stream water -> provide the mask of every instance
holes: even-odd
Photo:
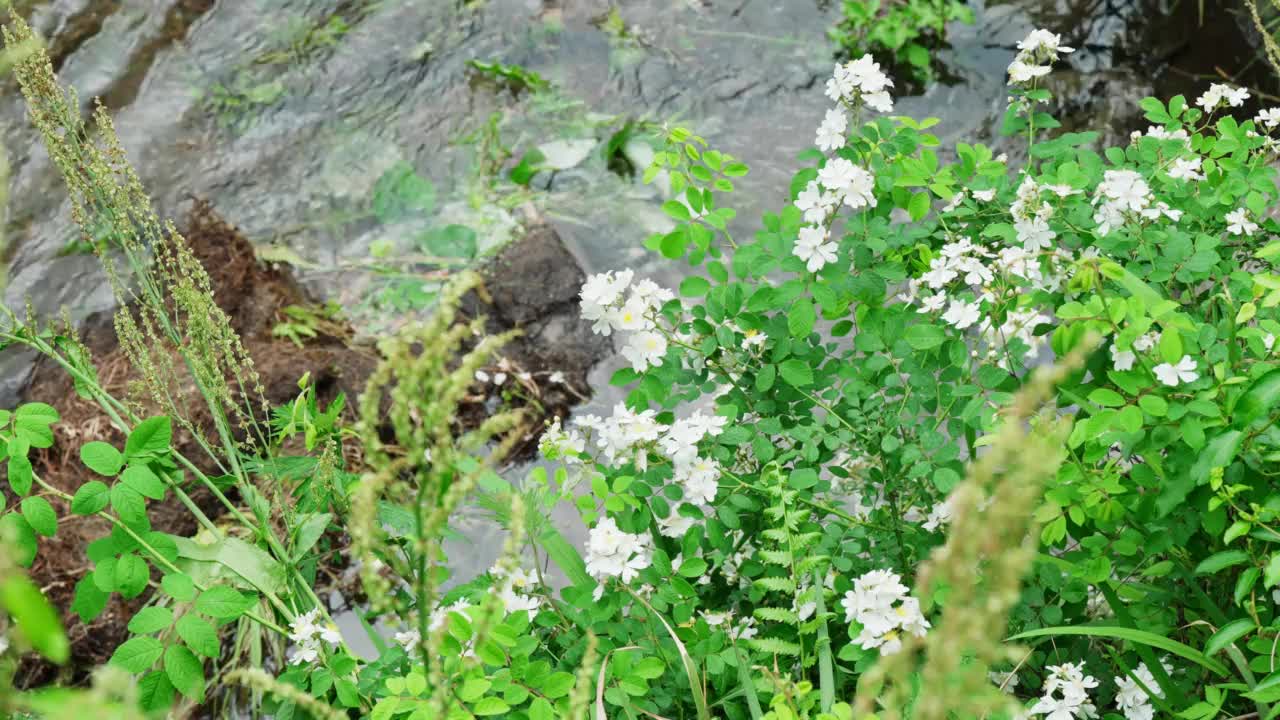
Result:
[[[469,226],[480,254],[511,236],[516,206],[531,204],[549,219],[588,273],[628,266],[669,285],[677,282],[681,267],[646,254],[640,241],[666,226],[659,190],[609,165],[603,148],[627,119],[677,120],[752,167],[735,197],[735,233],[753,233],[761,210],[779,208],[797,161],[828,104],[821,91],[834,61],[824,33],[838,15],[838,3],[821,0],[619,0],[613,6],[602,0],[49,0],[24,3],[36,28],[49,39],[59,74],[86,102],[98,95],[113,112],[125,146],[163,216],[178,216],[191,195],[208,199],[219,213],[242,229],[266,258],[290,262],[316,298],[337,300],[372,334],[428,307],[433,287],[413,260],[445,225]],[[1054,78],[1067,126],[1107,129],[1116,138],[1142,125],[1135,103],[1146,94],[1196,93],[1216,73],[1248,73],[1258,69],[1238,12],[1210,2],[1202,24],[1196,2],[1152,0],[1023,0],[985,5],[975,0],[976,24],[951,28],[950,47],[939,52],[949,80],[897,101],[896,113],[941,118],[936,130],[947,148],[958,140],[1002,143],[995,132],[1005,103],[1005,70],[1018,40],[1036,25],[1064,34],[1067,44],[1082,48]],[[6,229],[4,302],[49,313],[66,306],[77,319],[112,307],[111,293],[93,255],[79,252],[62,182],[29,126],[11,80],[0,89],[0,131],[11,167]],[[538,175],[529,190],[494,183],[488,159],[539,147],[562,170]],[[493,87],[468,66],[472,60],[524,66],[550,81],[553,91],[531,95]],[[9,353],[0,358],[0,399],[10,404],[24,384],[31,358]],[[486,568],[501,542],[479,536],[459,561],[463,575]],[[591,378],[598,392],[582,411],[604,413],[619,397],[606,381],[617,364],[604,363]],[[632,140],[625,154],[635,166],[645,163],[646,146]],[[581,534],[577,518],[564,518],[571,535]]]

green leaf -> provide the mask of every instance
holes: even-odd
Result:
[[[137,597],[146,588],[150,573],[147,563],[138,555],[131,553],[126,553],[118,558],[115,567],[115,588],[126,599]]]
[[[689,220],[691,216],[688,208],[684,204],[677,200],[669,200],[662,205],[662,210],[669,216],[677,221],[685,221]]]
[[[575,683],[575,677],[569,672],[558,671],[551,674],[543,684],[542,689],[542,694],[549,699],[555,699],[567,695],[573,687]]]
[[[130,633],[137,635],[145,635],[167,629],[173,622],[173,611],[166,607],[152,606],[142,608],[132,617],[127,626]]]
[[[118,450],[108,443],[100,441],[92,441],[82,446],[80,450],[80,456],[83,463],[92,470],[100,475],[108,477],[113,477],[119,473],[124,463],[124,457]]]
[[[813,376],[811,368],[803,361],[794,358],[785,361],[779,365],[779,371],[783,379],[789,384],[795,387],[805,387],[813,384]]]
[[[196,589],[190,576],[180,573],[169,573],[162,578],[161,585],[163,591],[175,600],[181,602],[191,602],[196,596]]]
[[[907,207],[908,212],[912,221],[919,221],[927,214],[930,208],[930,198],[928,192],[919,192],[912,195]]]
[[[801,338],[806,337],[812,330],[816,321],[816,314],[813,303],[806,299],[800,299],[793,304],[788,315],[788,327],[792,337]]]
[[[71,502],[70,508],[73,513],[81,515],[91,515],[104,509],[109,503],[110,490],[104,483],[94,480],[85,483],[77,490]]]
[[[130,464],[120,477],[120,482],[145,497],[155,500],[163,500],[166,488],[165,484],[146,464]]]
[[[14,413],[14,431],[15,437],[33,447],[40,448],[47,448],[52,446],[54,437],[50,425],[59,420],[59,415],[53,407],[44,403],[35,402],[22,405]]]
[[[172,645],[164,652],[164,670],[169,680],[177,690],[185,696],[198,702],[203,701],[205,685],[202,663],[192,652],[182,645]]]
[[[1234,425],[1238,428],[1245,428],[1269,414],[1280,401],[1280,369],[1276,369],[1263,375],[1254,382],[1236,402],[1233,414]]]
[[[70,609],[77,614],[83,623],[88,623],[99,615],[105,608],[110,598],[109,594],[99,589],[91,575],[86,575],[77,582],[74,597]]]
[[[385,223],[394,222],[413,213],[427,215],[434,209],[436,196],[435,187],[428,179],[418,174],[412,165],[402,160],[398,162],[380,176],[374,185],[372,195],[372,208],[378,219]]]
[[[1205,655],[1212,656],[1233,643],[1256,628],[1256,623],[1250,618],[1239,618],[1224,625],[1210,637],[1205,646]]]
[[[148,523],[145,500],[141,494],[121,483],[117,483],[111,490],[110,499],[112,508],[122,521],[130,527],[136,529],[148,527]]]
[[[1228,550],[1213,554],[1199,563],[1194,570],[1195,575],[1202,575],[1213,574],[1223,569],[1248,562],[1249,558],[1247,553],[1241,550]]]
[[[476,232],[467,226],[452,224],[441,228],[432,228],[418,237],[417,242],[427,253],[436,257],[445,258],[458,258],[469,259],[476,256],[478,249],[478,244]]]
[[[36,651],[55,664],[65,664],[70,655],[70,645],[63,630],[59,615],[37,587],[25,574],[11,573],[0,580],[0,604],[14,622],[13,626]]]
[[[305,516],[304,520],[300,523],[296,531],[292,556],[295,562],[302,560],[323,535],[332,520],[332,515],[328,513],[312,513]]]
[[[24,496],[29,493],[33,482],[33,472],[31,464],[25,453],[10,456],[7,465],[8,479],[13,492],[19,496]]]
[[[1119,393],[1107,388],[1096,388],[1088,396],[1089,401],[1103,407],[1120,407],[1126,404],[1125,399]]]
[[[163,671],[152,671],[143,677],[138,684],[139,704],[144,711],[153,713],[169,709],[173,702],[174,688]]]
[[[35,557],[38,547],[38,541],[35,533],[25,518],[20,513],[6,513],[0,516],[0,536],[11,538],[13,546],[4,550],[13,552],[13,560],[23,567],[30,567]]]
[[[196,615],[192,614],[187,614],[180,617],[175,628],[178,635],[194,652],[209,658],[216,659],[220,654],[220,645],[217,631],[212,624]]]
[[[196,542],[189,538],[173,537],[179,556],[185,559],[220,565],[230,570],[264,594],[278,594],[284,590],[286,573],[284,567],[262,549],[237,538],[228,536],[207,544]],[[225,571],[211,567],[210,572],[220,573]]]
[[[113,654],[109,662],[134,674],[138,674],[150,669],[164,653],[164,647],[160,641],[149,636],[133,637],[119,646]]]
[[[529,720],[555,720],[556,714],[550,702],[546,699],[541,697],[536,697],[531,703],[528,711],[529,715]]]
[[[762,367],[757,374],[755,380],[755,387],[758,392],[766,392],[772,388],[775,382],[777,374],[777,367],[771,364]]]
[[[220,585],[209,589],[199,595],[195,605],[197,611],[219,620],[229,620],[241,616],[256,600],[224,585]]]
[[[1137,643],[1165,651],[1197,664],[1225,678],[1230,672],[1225,666],[1193,648],[1177,641],[1150,632],[1118,626],[1094,625],[1079,625],[1042,628],[1024,632],[1008,638],[1006,642],[1062,636],[1075,636],[1098,637]]]
[[[57,526],[57,515],[49,502],[42,497],[35,496],[25,498],[21,503],[21,512],[32,528],[38,533],[50,538],[56,534]]]
[[[145,420],[136,425],[127,438],[125,449],[125,459],[130,461],[140,457],[166,454],[169,449],[172,436],[171,420],[166,416],[157,416]]]
[[[477,716],[483,716],[502,715],[507,713],[511,709],[509,705],[501,699],[496,697],[485,697],[473,705],[471,709],[472,713]]]
[[[706,294],[710,288],[710,282],[705,278],[698,276],[689,276],[682,281],[679,288],[681,296],[692,297],[698,297]]]
[[[929,350],[940,346],[946,339],[946,334],[942,328],[934,325],[916,324],[907,328],[904,336],[907,343],[914,349],[920,351]]]

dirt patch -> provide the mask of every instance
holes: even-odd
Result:
[[[349,346],[342,331],[320,334],[302,348],[285,339],[273,337],[272,331],[285,307],[307,303],[306,294],[287,271],[257,262],[251,245],[235,227],[220,219],[206,203],[196,201],[187,218],[185,238],[209,273],[217,303],[225,310],[259,371],[268,401],[275,405],[289,401],[298,394],[297,379],[309,371],[324,402],[341,392],[355,396],[377,361],[370,349]],[[31,574],[55,606],[65,609],[63,618],[72,644],[72,660],[64,680],[77,681],[85,669],[106,661],[127,635],[125,625],[146,597],[124,602],[117,594],[98,617],[86,625],[70,610],[76,584],[92,566],[85,553],[88,543],[111,532],[109,523],[99,518],[71,515],[62,502],[51,498],[62,519],[56,538],[43,539]],[[54,404],[62,418],[55,426],[55,445],[33,457],[37,473],[68,494],[96,476],[79,461],[79,447],[91,440],[105,440],[121,448],[125,438],[111,426],[97,405],[78,396],[68,376],[51,361],[39,360],[24,397]],[[133,370],[117,342],[110,315],[91,316],[81,328],[81,338],[96,360],[100,381],[116,397],[125,398]],[[173,496],[150,506],[153,530],[187,537],[197,531],[195,519]],[[55,679],[57,669],[30,657],[17,675],[23,687],[33,687]],[[210,517],[216,517],[225,509],[201,486],[188,489],[195,503]],[[191,437],[175,428],[175,447],[199,465],[205,456]]]
[[[506,375],[504,384],[479,382],[457,420],[463,428],[474,426],[502,403],[524,405],[531,419],[517,459],[531,456],[546,418],[564,415],[588,395],[587,372],[612,351],[609,340],[591,333],[589,324],[579,318],[577,292],[586,277],[553,228],[536,222],[523,238],[510,244],[482,269],[488,302],[475,293],[464,300],[463,315],[485,315],[489,332],[522,331],[490,369],[491,376]],[[286,307],[308,304],[309,298],[286,268],[260,263],[245,235],[216,215],[207,203],[196,201],[186,221],[185,238],[209,274],[216,302],[227,313],[260,374],[268,402],[277,406],[295,398],[298,378],[309,372],[323,403],[344,392],[351,409],[378,359],[371,348],[351,345],[349,328],[340,322],[320,328],[318,335],[301,346],[272,334]],[[61,519],[56,538],[43,539],[31,575],[62,614],[72,645],[72,661],[63,671],[32,656],[26,659],[17,676],[20,687],[33,687],[53,681],[81,682],[87,670],[106,661],[127,635],[126,624],[145,600],[145,596],[127,602],[116,595],[100,615],[86,625],[70,609],[76,584],[90,569],[87,544],[111,532],[109,523],[98,518],[72,515],[61,501],[51,499]],[[53,446],[33,457],[37,473],[69,494],[96,476],[79,461],[79,447],[94,439],[122,446],[125,438],[111,426],[96,405],[78,396],[68,376],[52,362],[39,360],[23,398],[54,404],[61,416]],[[110,314],[91,316],[81,328],[81,338],[95,359],[101,383],[116,397],[125,398],[133,372],[116,339]],[[188,537],[198,530],[194,518],[173,496],[150,506],[153,530]],[[203,487],[191,487],[188,493],[205,514],[216,519],[225,508]],[[199,464],[204,455],[195,442],[175,427],[175,448]]]

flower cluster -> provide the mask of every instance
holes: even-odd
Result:
[[[1085,675],[1083,662],[1048,667],[1049,674],[1043,686],[1043,694],[1029,712],[1044,715],[1047,720],[1072,720],[1076,718],[1096,718],[1096,708],[1089,699],[1088,690],[1098,687],[1098,681],[1091,676]]]
[[[625,270],[615,273],[611,271],[589,277],[580,291],[582,317],[593,322],[592,331],[609,337],[614,331],[627,334],[627,342],[620,352],[638,373],[652,367],[661,365],[668,348],[668,340],[657,324],[657,314],[664,304],[674,299],[672,292],[647,279],[632,284],[633,270]]]
[[[832,77],[827,81],[825,93],[830,100],[843,106],[857,106],[860,102],[880,112],[891,112],[893,107],[888,88],[893,87],[893,82],[881,69],[869,53],[846,64],[836,66]]]
[[[1118,371],[1130,371],[1137,360],[1137,352],[1145,353],[1155,347],[1159,343],[1160,333],[1153,331],[1140,336],[1134,340],[1130,350],[1121,349],[1117,344],[1113,343],[1110,350],[1114,368]]]
[[[523,610],[532,613],[538,610],[542,603],[542,598],[527,593],[539,584],[538,578],[533,574],[520,568],[515,568],[508,571],[500,564],[490,568],[490,574],[498,583],[494,587],[503,604],[505,612],[509,613]]]
[[[798,195],[794,205],[802,212],[806,224],[799,232],[793,254],[805,262],[808,271],[814,273],[836,260],[837,243],[831,240],[830,220],[842,205],[855,209],[876,206],[875,179],[871,173],[843,157],[832,157],[819,171],[817,179],[810,182]],[[826,94],[838,106],[829,110],[817,131],[816,145],[825,152],[832,152],[844,147],[849,121],[848,108],[858,109],[862,104],[882,112],[892,111],[892,102],[888,89],[893,83],[867,54],[847,64],[837,65],[832,78],[828,80]]]
[[[603,581],[616,576],[627,584],[642,570],[650,566],[652,555],[652,547],[647,538],[641,535],[622,532],[612,518],[604,517],[590,530],[586,551],[586,569],[591,576],[601,583],[595,591],[595,597],[598,601],[603,595],[604,589]]]
[[[1206,113],[1210,113],[1222,107],[1240,107],[1250,96],[1248,90],[1224,84],[1215,83],[1195,101]]]
[[[1018,43],[1019,52],[1008,68],[1009,85],[1026,85],[1038,78],[1047,75],[1051,69],[1051,64],[1059,59],[1060,54],[1067,54],[1074,52],[1073,48],[1061,45],[1061,36],[1042,29],[1036,29]]]
[[[1147,693],[1148,688],[1156,698],[1164,698],[1164,693],[1145,663],[1141,663],[1133,672],[1132,676],[1121,676],[1114,678],[1118,689],[1115,699],[1116,706],[1124,715],[1127,720],[1150,720],[1154,719],[1155,709],[1150,703],[1151,695]],[[1162,661],[1166,673],[1172,672],[1172,667]]]
[[[339,631],[330,621],[318,622],[320,613],[318,608],[294,618],[290,624],[290,638],[297,645],[288,661],[292,664],[299,664],[315,662],[319,658],[322,647],[321,642],[327,643],[331,650],[343,642]]]
[[[901,633],[906,632],[921,638],[932,625],[922,615],[918,600],[908,595],[909,589],[902,584],[900,576],[888,570],[875,570],[862,575],[853,582],[853,589],[845,593],[842,604],[846,612],[846,622],[857,623],[861,626],[861,632],[852,642],[864,649],[879,648],[881,655],[893,654],[901,648]]]
[[[1170,208],[1166,203],[1156,200],[1145,178],[1137,172],[1130,170],[1107,170],[1104,175],[1104,180],[1097,188],[1093,201],[1095,208],[1094,218],[1099,236],[1106,236],[1114,229],[1122,226],[1129,220],[1154,220],[1164,217],[1176,223],[1181,217],[1183,211]]]

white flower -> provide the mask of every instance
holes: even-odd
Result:
[[[1148,205],[1150,196],[1150,189],[1142,175],[1134,171],[1124,170],[1109,170],[1104,173],[1104,181],[1097,190],[1108,199],[1123,208],[1135,211],[1141,211]]]
[[[922,300],[920,308],[922,312],[935,312],[941,310],[946,304],[948,299],[946,294],[940,292]]]
[[[1259,112],[1255,119],[1256,123],[1265,127],[1269,130],[1274,128],[1280,125],[1280,108],[1268,108]]]
[[[972,191],[972,196],[976,199],[985,202],[989,202],[995,198],[995,190],[991,189],[987,190],[976,190]]]
[[[1160,341],[1161,333],[1153,331],[1144,334],[1135,339],[1132,344],[1133,349],[1140,352],[1145,352],[1150,350],[1156,346]]]
[[[1176,365],[1165,363],[1158,365],[1154,368],[1154,374],[1166,386],[1176,386],[1180,384],[1193,382],[1199,378],[1196,368],[1196,362],[1185,354]]]
[[[817,131],[816,144],[819,149],[825,152],[829,152],[844,146],[848,120],[847,116],[842,108],[837,107],[828,110],[824,119]]]
[[[668,514],[665,518],[661,518],[657,519],[660,533],[664,536],[678,539],[683,538],[687,531],[697,523],[696,519],[682,514],[673,509]]]
[[[1043,686],[1043,695],[1030,710],[1030,714],[1040,714],[1045,716],[1047,720],[1072,720],[1076,718],[1092,718],[1096,716],[1096,709],[1088,697],[1088,690],[1098,686],[1098,681],[1091,676],[1084,675],[1082,663],[1074,664],[1068,663],[1061,665],[1048,667],[1049,675]]]
[[[608,336],[612,330],[606,318],[609,309],[615,305],[632,280],[634,273],[630,270],[623,270],[615,275],[612,271],[591,276],[586,281],[580,291],[581,315],[585,319],[594,321],[593,332]]]
[[[1061,36],[1044,29],[1035,29],[1028,36],[1018,43],[1017,47],[1021,50],[1033,53],[1051,55],[1056,59],[1058,53],[1067,54],[1074,52],[1073,48],[1061,45]]]
[[[1276,341],[1275,334],[1269,333],[1264,336],[1262,340],[1265,349],[1268,353],[1272,351]]]
[[[1212,112],[1225,104],[1234,107],[1239,107],[1251,96],[1245,88],[1235,88],[1228,85],[1215,83],[1211,85],[1209,89],[1196,100],[1196,104],[1203,108],[1205,112]]]
[[[1133,672],[1133,676],[1118,676],[1114,679],[1118,689],[1115,699],[1116,705],[1128,720],[1148,720],[1153,716],[1154,710],[1150,704],[1151,697],[1143,687],[1150,689],[1152,694],[1159,699],[1164,697],[1163,691],[1145,663],[1141,663]]]
[[[1048,222],[1037,217],[1026,220],[1022,219],[1015,221],[1014,226],[1017,237],[1027,251],[1034,252],[1050,248],[1052,240],[1056,237],[1056,233],[1049,227]]]
[[[1227,232],[1235,236],[1244,235],[1251,236],[1259,230],[1259,226],[1250,219],[1247,209],[1243,208],[1239,208],[1225,215],[1225,219],[1228,224]]]
[[[754,617],[744,617],[737,624],[731,625],[727,632],[728,636],[733,640],[747,640],[756,637],[758,633],[758,629],[756,626],[756,621]]]
[[[1113,362],[1113,367],[1118,371],[1130,371],[1136,361],[1136,354],[1132,351],[1119,349],[1117,345],[1113,343],[1110,351]]]
[[[520,568],[514,568],[508,572],[500,566],[495,566],[489,571],[501,584],[497,586],[496,591],[503,603],[505,612],[511,613],[523,610],[533,614],[542,605],[542,598],[523,592],[535,588],[538,584],[537,577]]]
[[[827,235],[825,229],[819,226],[805,226],[800,229],[798,237],[793,249],[793,255],[806,262],[806,269],[812,273],[818,272],[827,264],[836,260],[837,245],[833,242],[827,242]]]
[[[742,350],[750,350],[754,348],[762,348],[768,342],[768,335],[758,330],[751,329],[744,332],[745,337],[741,343]]]
[[[655,331],[648,330],[633,334],[620,353],[631,363],[633,369],[638,372],[645,372],[650,366],[660,366],[668,348],[668,343],[664,335]]]
[[[561,371],[558,370],[551,373],[548,378],[548,382],[555,384],[567,384],[566,375]]]
[[[395,633],[393,637],[394,641],[404,649],[406,653],[412,653],[421,641],[421,636],[418,629],[414,628],[409,630]]]
[[[846,159],[837,157],[829,160],[818,172],[818,182],[824,187],[831,190],[842,192],[853,182],[858,168],[853,163]]]
[[[1008,84],[1012,85],[1026,83],[1036,78],[1046,76],[1051,70],[1050,66],[1045,66],[1028,64],[1020,60],[1014,60],[1008,67],[1008,71],[1009,77]]]
[[[1167,174],[1173,179],[1182,180],[1197,181],[1204,180],[1205,176],[1200,172],[1202,164],[1202,158],[1197,157],[1182,157],[1175,159]]]
[[[600,582],[612,577],[617,577],[627,584],[638,575],[639,571],[649,567],[651,560],[651,548],[643,536],[627,533],[620,530],[612,518],[604,517],[590,530],[587,544],[586,563],[587,573]],[[603,585],[596,590],[598,594],[603,594]]]
[[[315,662],[319,657],[320,648],[317,643],[312,642],[295,648],[289,658],[289,664],[307,664]]]
[[[953,300],[942,317],[943,321],[961,330],[969,327],[978,321],[980,315],[978,302],[969,303],[959,300]]]
[[[948,524],[951,520],[952,510],[950,498],[948,498],[943,501],[934,505],[922,526],[927,532],[934,532]]]

